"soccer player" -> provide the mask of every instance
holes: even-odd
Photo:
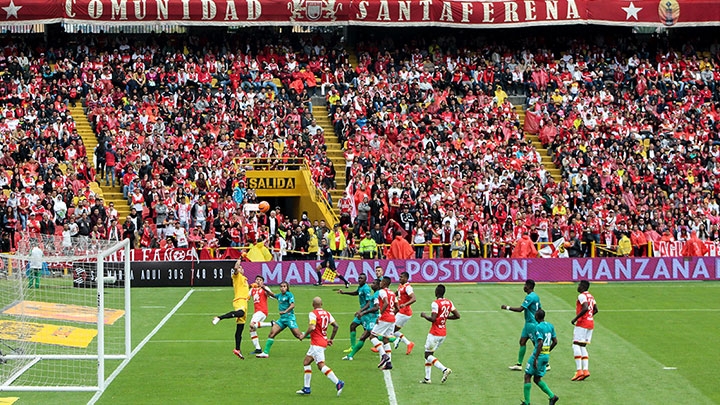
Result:
[[[251,319],[250,326],[250,334],[251,340],[255,348],[254,354],[258,354],[262,353],[257,333],[257,329],[263,327],[271,327],[275,322],[264,322],[268,315],[268,310],[267,301],[268,297],[272,298],[276,298],[275,294],[264,284],[264,277],[258,274],[250,291],[250,295],[253,300],[254,306],[254,312]]]
[[[380,280],[383,278],[384,274],[384,270],[381,266],[377,266],[376,265],[375,270],[376,279]]]
[[[378,321],[371,333],[371,341],[378,352],[380,356],[380,362],[377,367],[386,370],[392,370],[391,355],[391,346],[389,342],[389,336],[393,336],[396,320],[395,313],[398,312],[395,293],[390,290],[391,279],[386,276],[382,278],[380,285],[381,288],[378,293],[379,310],[380,314]]]
[[[335,374],[325,363],[325,350],[327,346],[332,346],[335,337],[339,327],[332,315],[322,308],[322,301],[320,297],[313,298],[313,310],[309,314],[309,325],[307,331],[301,334],[300,340],[303,340],[306,336],[310,336],[311,340],[311,345],[304,359],[304,384],[301,390],[296,391],[297,394],[304,395],[309,395],[311,392],[310,386],[312,375],[312,369],[311,365],[313,361],[317,364],[318,369],[324,374],[336,385],[337,396],[340,396],[345,384],[342,380],[339,380]],[[327,336],[327,329],[330,324],[334,328],[329,339]]]
[[[358,287],[356,291],[352,292],[345,292],[341,289],[336,290],[339,294],[344,295],[358,296],[361,311],[371,299],[372,301],[373,292],[368,284],[366,283],[367,279],[367,275],[363,273],[358,276]],[[362,319],[356,315],[350,325],[350,348],[344,351],[347,353],[351,352],[356,343],[357,332],[356,331],[357,327],[363,324]]]
[[[571,381],[582,381],[590,376],[588,365],[588,353],[586,347],[591,341],[594,325],[594,316],[598,311],[597,305],[593,296],[589,291],[590,282],[586,280],[581,280],[578,285],[577,290],[579,294],[576,303],[576,316],[571,320],[571,324],[575,325],[573,336],[573,349],[576,366],[576,372]]]
[[[216,324],[223,319],[236,318],[235,345],[233,352],[239,359],[244,359],[241,349],[242,334],[245,326],[246,320],[247,303],[249,296],[249,288],[247,279],[244,275],[244,271],[241,260],[238,260],[231,271],[231,277],[233,285],[234,294],[233,305],[234,311],[215,317],[211,323]]]
[[[412,310],[410,306],[416,302],[416,298],[412,287],[409,282],[409,274],[406,270],[401,273],[399,280],[400,282],[396,295],[398,300],[398,305],[399,311],[396,315],[396,319],[394,337],[395,335],[394,349],[397,349],[401,341],[407,345],[406,355],[410,355],[414,347],[414,343],[407,339],[400,329],[406,325],[412,315]]]
[[[375,278],[372,284],[373,293],[370,299],[363,308],[355,314],[356,319],[362,320],[364,331],[360,338],[355,345],[353,345],[351,352],[341,359],[353,361],[354,356],[364,345],[366,340],[371,336],[371,332],[377,323],[379,312],[378,293],[380,289],[380,279]]]
[[[298,339],[302,340],[302,334],[299,329],[294,311],[295,305],[294,296],[289,290],[289,284],[283,281],[280,285],[280,294],[276,295],[280,317],[277,321],[275,321],[270,332],[263,351],[255,355],[258,358],[268,358],[270,350],[274,342],[274,338],[285,328],[289,328],[293,334]]]
[[[319,253],[321,258],[321,262],[316,266],[316,273],[318,278],[318,282],[313,285],[318,286],[322,285],[322,275],[324,270],[328,268],[332,270],[340,280],[344,282],[345,288],[349,288],[349,283],[344,277],[344,276],[338,273],[336,267],[333,256],[333,250],[328,246],[328,242],[326,238],[321,239],[321,245],[319,249]]]
[[[523,369],[521,365],[524,359],[526,352],[526,344],[529,339],[534,343],[534,334],[537,323],[535,320],[535,314],[537,310],[542,308],[540,302],[539,296],[534,292],[535,282],[531,279],[527,279],[523,289],[526,294],[525,299],[520,307],[511,307],[508,305],[501,305],[501,309],[516,312],[524,312],[525,324],[521,334],[519,342],[520,346],[519,350],[517,363],[509,368],[515,371],[522,371]]]
[[[550,405],[556,404],[559,399],[551,390],[542,379],[546,371],[549,360],[549,353],[557,346],[557,340],[555,330],[553,325],[545,321],[545,311],[539,308],[534,314],[537,324],[534,334],[535,349],[533,353],[530,357],[525,370],[524,383],[524,400],[520,405],[530,405],[531,378],[542,391],[548,395]]]
[[[435,290],[435,295],[436,299],[431,305],[431,315],[421,312],[420,316],[428,321],[432,324],[425,343],[425,378],[419,382],[426,384],[431,384],[431,377],[432,367],[435,366],[443,372],[441,383],[445,383],[448,377],[453,371],[449,368],[444,366],[438,359],[434,357],[434,353],[445,340],[447,333],[446,324],[447,320],[455,320],[460,319],[460,315],[458,311],[450,300],[443,298],[446,290],[445,285],[439,284]]]

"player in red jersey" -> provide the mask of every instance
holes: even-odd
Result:
[[[275,299],[275,295],[264,283],[264,279],[262,276],[258,275],[253,286],[250,291],[250,295],[254,303],[254,313],[251,319],[250,326],[250,334],[251,340],[255,348],[254,354],[262,353],[258,338],[257,329],[263,327],[272,327],[273,322],[264,322],[268,315],[268,308],[267,301],[268,297]]]
[[[304,387],[300,390],[296,391],[297,394],[304,395],[309,395],[311,392],[310,386],[312,374],[312,369],[311,365],[314,360],[318,367],[336,386],[337,394],[339,397],[345,385],[343,381],[338,379],[334,373],[325,363],[325,350],[327,346],[332,346],[335,337],[338,331],[339,327],[332,315],[322,308],[322,301],[320,297],[313,298],[313,310],[309,314],[309,325],[307,331],[301,335],[300,340],[302,340],[309,335],[311,339],[311,345],[306,355],[303,363],[304,367]],[[327,329],[330,324],[333,328],[330,338],[327,337]]]
[[[412,315],[412,310],[410,306],[416,302],[416,298],[412,287],[409,282],[409,273],[405,271],[400,274],[400,284],[397,291],[398,306],[399,310],[396,317],[394,337],[395,336],[394,348],[397,349],[401,341],[407,345],[406,355],[409,355],[412,351],[414,347],[414,343],[410,341],[405,336],[400,330],[408,322]]]
[[[436,287],[435,292],[436,299],[432,304],[432,313],[429,315],[422,311],[420,316],[432,323],[425,345],[425,378],[419,382],[430,385],[432,368],[434,365],[444,373],[440,382],[444,383],[452,372],[450,368],[445,367],[438,359],[434,357],[434,353],[445,340],[447,334],[446,323],[449,320],[455,320],[460,319],[460,315],[458,311],[450,300],[444,298],[445,290],[445,286],[441,284]]]
[[[576,366],[576,372],[571,381],[581,381],[589,377],[587,344],[590,344],[594,327],[594,315],[598,313],[598,308],[594,298],[589,292],[590,283],[586,280],[581,280],[578,285],[577,291],[580,293],[576,303],[576,316],[570,321],[575,326],[573,340],[573,349]]]
[[[381,361],[377,367],[386,370],[392,370],[391,355],[391,346],[389,342],[389,337],[393,335],[395,330],[395,323],[396,319],[395,314],[397,311],[398,313],[396,295],[388,288],[391,283],[390,277],[384,276],[381,281],[380,288],[378,292],[378,299],[380,310],[380,315],[378,321],[372,330],[371,334],[372,336],[371,341],[373,345],[378,351]]]

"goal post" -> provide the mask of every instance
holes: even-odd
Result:
[[[0,254],[0,391],[103,391],[110,376],[123,360],[129,359],[132,351],[131,334],[131,294],[130,245],[128,240],[111,241],[82,238],[63,239],[52,235],[22,235],[14,254]]]

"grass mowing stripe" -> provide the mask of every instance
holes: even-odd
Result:
[[[175,306],[142,341],[132,351],[129,357],[120,364],[107,379],[105,388],[107,388],[129,363],[133,358],[145,345],[167,322],[191,296],[194,290],[192,289],[185,294],[185,295]],[[102,392],[98,391],[91,399],[88,403],[90,405],[94,405],[102,395]]]

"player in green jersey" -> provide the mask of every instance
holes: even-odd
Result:
[[[379,306],[378,295],[380,288],[380,279],[376,278],[372,284],[373,293],[370,299],[363,308],[360,309],[355,315],[356,319],[361,320],[364,331],[364,333],[353,347],[350,353],[341,359],[353,361],[354,356],[364,345],[366,340],[370,337],[370,333],[377,322],[379,315]]]
[[[545,321],[545,311],[539,308],[534,315],[537,323],[534,335],[535,349],[533,353],[530,357],[525,370],[524,383],[524,400],[520,405],[530,405],[531,380],[549,397],[549,405],[553,405],[557,403],[559,399],[552,391],[542,379],[545,374],[551,351],[557,346],[557,340],[555,330],[553,325]]]
[[[542,308],[539,297],[534,291],[535,283],[533,279],[527,279],[523,289],[526,294],[525,301],[518,307],[512,307],[508,305],[501,305],[501,309],[517,312],[524,312],[525,324],[521,334],[519,342],[520,346],[519,350],[517,363],[509,368],[515,371],[522,371],[522,364],[526,351],[526,344],[528,340],[534,341],[534,334],[537,323],[535,320],[535,315],[536,311]]]
[[[345,295],[358,296],[359,303],[361,311],[366,306],[367,302],[371,300],[373,293],[369,285],[366,283],[367,279],[367,275],[363,273],[358,276],[358,283],[359,285],[357,290],[353,292],[346,292],[341,289],[337,290],[338,294]],[[362,320],[358,317],[356,315],[350,325],[350,347],[343,352],[347,353],[351,352],[357,341],[356,337],[357,335],[356,329],[363,324]]]
[[[269,357],[269,353],[274,341],[274,337],[286,328],[289,328],[293,334],[297,339],[302,340],[302,332],[299,330],[294,311],[295,305],[294,295],[289,290],[289,284],[283,281],[280,285],[280,289],[281,293],[276,295],[280,317],[273,325],[268,337],[263,352],[256,355],[257,358],[265,358]]]

